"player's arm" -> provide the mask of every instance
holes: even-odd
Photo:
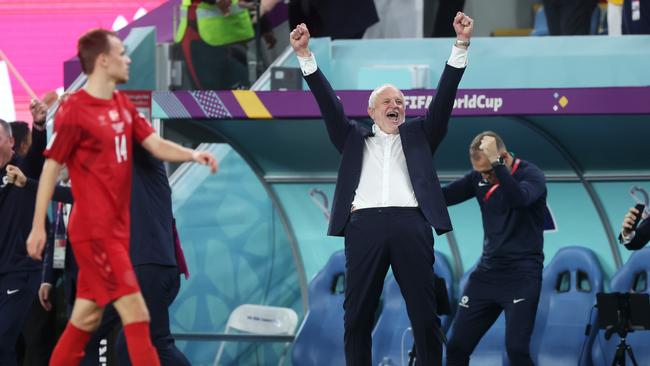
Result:
[[[47,207],[51,199],[61,166],[61,164],[52,159],[47,159],[44,164],[39,183],[36,199],[36,203],[31,231],[27,240],[27,251],[30,257],[41,260],[43,251],[47,236],[46,235],[45,223],[47,211]]]
[[[210,167],[212,173],[216,172],[218,168],[217,160],[208,152],[202,152],[186,148],[168,140],[162,138],[157,135],[158,134],[152,133],[142,141],[142,146],[155,157],[161,160],[173,162],[182,162],[193,161]]]

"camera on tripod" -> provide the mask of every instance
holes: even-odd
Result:
[[[598,321],[599,328],[605,330],[605,339],[609,340],[613,334],[617,333],[620,338],[612,364],[614,366],[624,366],[626,362],[626,353],[629,355],[633,365],[637,365],[631,346],[626,343],[626,338],[628,333],[640,330],[650,330],[650,300],[648,294],[628,293],[597,293]]]

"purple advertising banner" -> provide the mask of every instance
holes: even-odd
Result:
[[[454,116],[543,115],[637,114],[650,114],[650,87],[613,87],[607,88],[511,89],[462,89],[457,92],[453,112]],[[246,119],[291,118],[319,118],[321,115],[315,100],[309,91],[267,91],[263,92],[243,91],[178,91],[176,92],[155,92],[153,96],[154,110],[154,118],[223,118]],[[344,90],[336,92],[350,118],[367,117],[369,90]],[[435,96],[435,90],[405,90],[405,105],[407,116],[416,116],[423,115]],[[215,106],[219,106],[219,113],[215,113]],[[181,105],[185,110],[178,110]]]

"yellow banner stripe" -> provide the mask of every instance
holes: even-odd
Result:
[[[232,92],[242,108],[246,114],[248,118],[255,119],[270,119],[273,117],[263,104],[259,98],[254,91],[246,90],[233,90]]]

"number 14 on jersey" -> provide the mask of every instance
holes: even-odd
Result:
[[[127,146],[126,135],[122,134],[120,135],[115,136],[115,150],[118,164],[127,161]]]

